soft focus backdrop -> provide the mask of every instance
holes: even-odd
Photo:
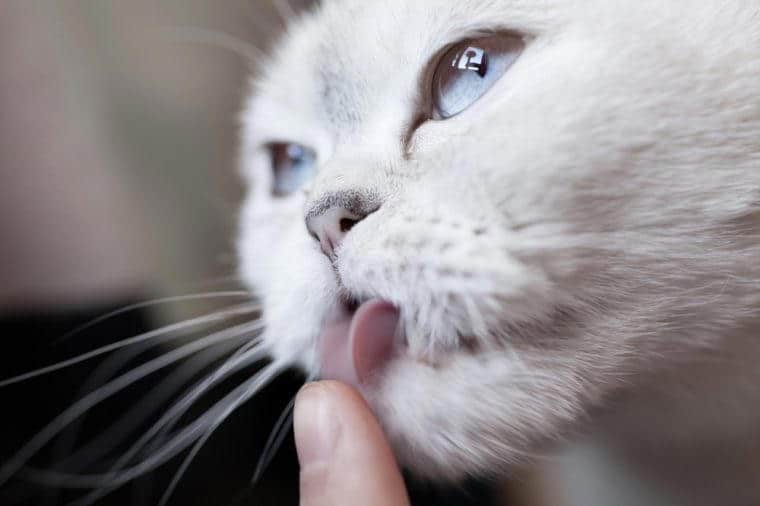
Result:
[[[236,209],[242,190],[236,172],[238,110],[253,66],[242,53],[256,54],[245,45],[265,49],[283,26],[282,17],[289,15],[283,1],[279,11],[267,0],[160,0],[103,1],[99,0],[4,0],[0,12],[0,269],[0,311],[60,303],[71,304],[88,298],[109,296],[108,292],[149,290],[159,293],[178,293],[234,273],[234,233]]]

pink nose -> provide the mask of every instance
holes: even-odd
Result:
[[[306,217],[306,225],[309,232],[313,237],[319,241],[322,250],[326,256],[332,260],[335,258],[335,251],[352,227],[367,216],[354,213],[341,206],[334,206],[317,215]]]

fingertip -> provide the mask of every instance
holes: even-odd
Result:
[[[334,413],[342,418],[360,413],[371,412],[371,410],[362,396],[355,388],[343,382],[334,380],[320,380],[307,383],[300,389],[296,396],[296,409],[301,405],[302,411],[313,408],[306,408],[307,405],[312,405],[318,400],[323,403],[330,404],[333,406]]]
[[[399,505],[407,503],[405,488],[393,454],[379,425],[366,402],[356,390],[344,384],[334,381],[322,381],[307,385],[297,394],[295,412],[295,429],[301,472],[301,487],[303,492],[313,499],[309,504],[329,504],[333,505],[356,504],[361,499],[366,505]]]
[[[352,387],[344,382],[336,380],[319,380],[317,381],[309,382],[302,386],[298,394],[299,395],[303,394],[310,395],[317,391],[324,395],[339,398],[353,398],[357,397],[361,398],[360,394]]]
[[[301,388],[296,397],[294,412],[294,431],[299,462],[302,468],[327,461],[331,458],[336,442],[340,422],[332,415],[335,411],[332,405],[330,386],[319,383],[308,383]]]

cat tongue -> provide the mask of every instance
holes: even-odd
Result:
[[[325,324],[320,339],[320,361],[322,378],[339,380],[358,387],[367,380],[369,376],[380,368],[390,359],[399,318],[399,312],[393,305],[381,300],[371,300],[361,305],[353,316],[343,313]]]

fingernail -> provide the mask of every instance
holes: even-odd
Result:
[[[339,422],[331,405],[330,395],[326,388],[318,383],[311,383],[304,386],[299,392],[296,399],[294,417],[294,430],[299,462],[302,468],[314,464],[328,461],[333,453],[339,430]]]

